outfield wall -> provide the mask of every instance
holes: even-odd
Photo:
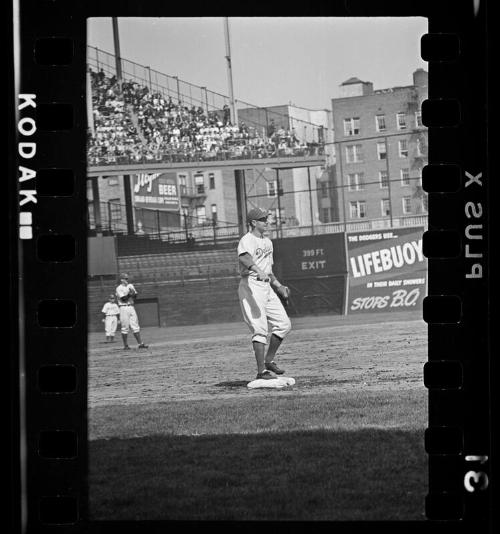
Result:
[[[348,313],[412,310],[421,309],[427,281],[427,265],[422,253],[422,227],[400,229],[382,233],[364,232],[353,234],[337,234],[288,238],[274,241],[275,255],[274,273],[293,291],[287,312],[291,317],[324,314],[338,315]],[[214,251],[196,251],[188,253],[168,255],[144,256],[142,271],[137,268],[129,272],[132,283],[136,284],[139,295],[136,306],[141,326],[176,326],[242,321],[237,291],[239,281],[235,266],[215,261]],[[90,280],[88,289],[89,331],[103,331],[101,308],[115,290],[117,279]],[[160,266],[154,265],[147,271],[148,262],[160,261]],[[134,256],[133,262],[141,262],[141,256]],[[224,257],[229,254],[227,250],[220,252]],[[182,263],[180,273],[176,260]],[[211,266],[211,272],[200,267]],[[190,273],[191,278],[185,277],[185,272]],[[127,264],[119,267],[134,268]],[[195,264],[200,266],[198,270],[193,268]],[[190,270],[183,269],[189,264]]]
[[[165,282],[136,284],[139,296],[136,302],[136,308],[141,326],[176,326],[243,321],[237,291],[240,277],[232,276],[216,279],[190,280],[183,282]],[[318,280],[312,279],[285,280],[295,294],[287,311],[290,316],[310,315],[327,313],[342,314],[345,285],[345,277],[329,277]],[[116,285],[115,280],[89,281],[88,290],[89,299],[88,306],[89,315],[88,324],[89,331],[98,332],[104,329],[101,310],[110,293],[114,292]]]

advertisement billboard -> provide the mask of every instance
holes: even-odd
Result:
[[[165,173],[143,173],[135,175],[134,180],[134,205],[138,208],[147,208],[174,211],[178,211],[180,208],[179,192],[176,173],[170,172]]]
[[[397,311],[421,309],[427,286],[427,261],[423,254],[422,243],[423,227],[412,227],[376,232],[370,231],[347,234],[348,284],[347,314],[381,311]]]
[[[287,279],[308,278],[323,276],[337,275],[346,273],[345,241],[343,232],[336,234],[327,234],[279,239],[273,240],[275,273]]]

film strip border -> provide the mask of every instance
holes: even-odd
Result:
[[[488,315],[487,231],[486,114],[486,57],[484,16],[479,1],[468,5],[470,17],[429,20],[429,33],[422,41],[423,58],[429,61],[429,100],[422,110],[424,121],[429,127],[429,165],[424,170],[423,187],[429,194],[429,229],[423,237],[424,254],[428,257],[429,278],[428,295],[424,301],[424,320],[428,323],[429,341],[428,361],[424,369],[424,382],[429,391],[429,426],[425,435],[425,445],[429,458],[429,493],[426,499],[426,514],[428,519],[443,520],[473,520],[477,526],[488,518],[488,477],[490,453],[488,409],[489,404]]]
[[[85,16],[174,16],[156,1],[144,6],[108,2],[105,8],[96,2],[65,2],[58,0],[20,0],[14,3],[15,81],[17,143],[16,194],[18,268],[21,278],[18,306],[21,319],[19,368],[13,369],[13,377],[21,376],[19,410],[22,416],[17,430],[28,449],[20,451],[22,470],[20,480],[22,526],[37,530],[56,526],[83,531],[87,520],[86,372],[86,304],[85,131]],[[424,437],[429,460],[429,493],[426,500],[426,516],[432,524],[447,521],[455,533],[464,523],[485,527],[491,513],[489,483],[490,457],[488,307],[486,100],[486,2],[474,1],[452,2],[385,2],[383,6],[367,6],[355,0],[314,14],[333,16],[429,16],[429,34],[422,39],[422,57],[429,62],[430,86],[429,99],[423,106],[423,122],[429,129],[429,164],[423,171],[423,187],[429,194],[429,230],[424,236],[424,251],[429,260],[429,294],[424,303],[424,317],[429,329],[429,360],[424,369],[424,383],[429,391],[429,426]]]

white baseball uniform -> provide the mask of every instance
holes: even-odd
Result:
[[[135,290],[134,286],[130,283],[126,285],[121,284],[116,288],[116,292],[120,312],[121,332],[123,334],[128,334],[130,328],[133,333],[138,333],[140,330],[137,314],[133,305],[133,299],[129,298],[126,302],[122,302],[120,299],[129,295],[130,288],[131,289]]]
[[[240,304],[244,319],[252,334],[252,340],[267,344],[268,328],[268,322],[271,326],[271,332],[282,339],[291,330],[291,323],[281,301],[272,288],[269,282],[264,282],[257,279],[256,273],[247,269],[240,262],[240,271],[241,279],[238,291]],[[254,264],[266,274],[272,273],[273,257],[273,246],[271,240],[266,237],[258,237],[249,231],[239,242],[237,251],[239,256],[247,252],[253,258]]]
[[[111,336],[112,338],[115,334],[117,329],[117,316],[120,312],[119,308],[117,304],[112,302],[107,302],[103,307],[102,311],[105,315],[105,330],[106,336]]]

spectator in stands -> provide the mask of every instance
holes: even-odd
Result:
[[[137,224],[137,228],[136,235],[145,235],[145,232],[143,228],[143,223],[140,221],[138,221]]]
[[[223,121],[224,125],[226,125],[230,124],[231,120],[231,114],[229,106],[226,104],[224,104],[223,109]]]
[[[272,138],[276,130],[276,129],[273,117],[272,119],[271,117],[267,130],[267,137]]]
[[[192,233],[189,233],[187,240],[186,239],[187,244],[190,248],[194,247],[195,241],[195,239]]]

